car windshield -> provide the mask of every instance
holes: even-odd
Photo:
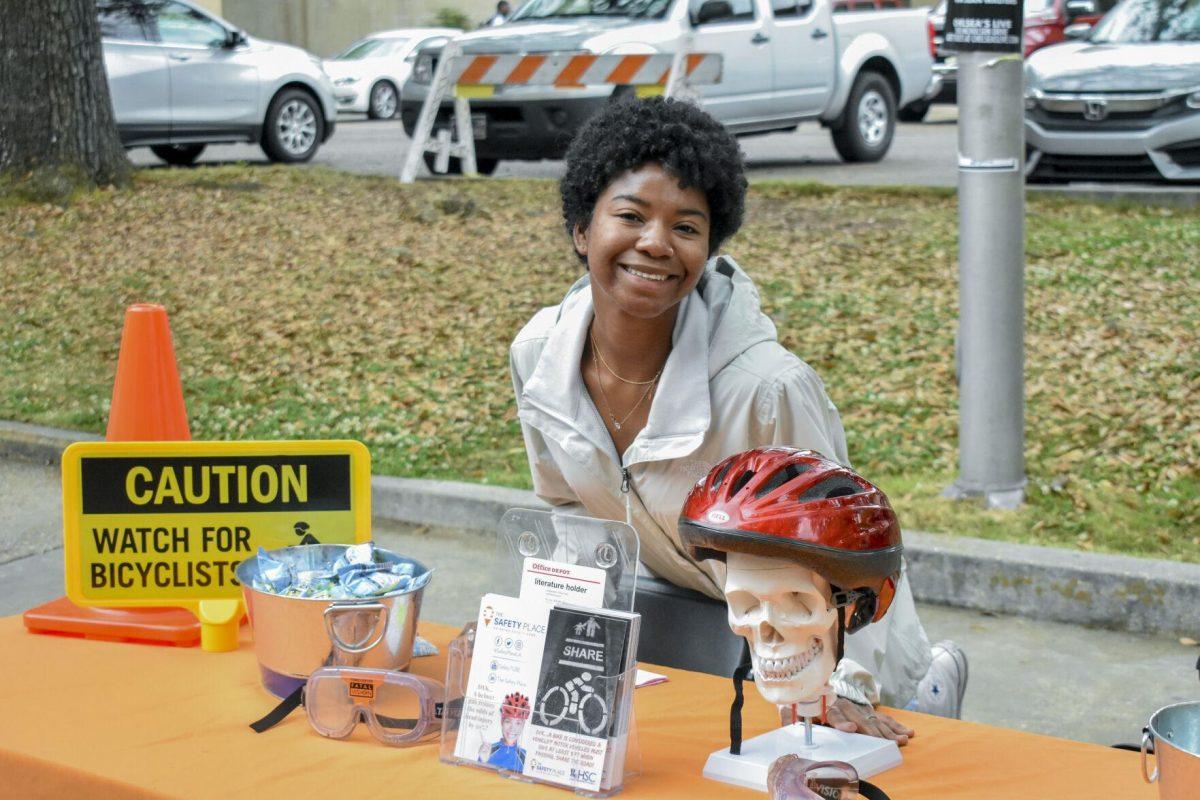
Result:
[[[671,4],[671,0],[531,0],[513,14],[509,21],[528,20],[565,17],[606,16],[634,18],[662,18]]]
[[[1089,40],[1095,43],[1200,42],[1200,0],[1124,0],[1095,26]]]
[[[387,39],[373,38],[358,41],[334,58],[338,60],[355,60],[370,57],[384,56],[396,52],[409,40],[404,38],[391,38]]]

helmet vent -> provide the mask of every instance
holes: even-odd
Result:
[[[755,473],[752,471],[748,470],[739,475],[731,487],[729,494],[731,496],[738,494],[753,477]]]
[[[770,476],[760,489],[755,494],[756,499],[760,499],[767,494],[777,489],[795,478],[801,474],[810,470],[811,466],[807,464],[788,464]]]
[[[714,491],[720,488],[720,487],[731,468],[734,463],[732,459],[723,467],[722,467],[714,478],[712,488]]]
[[[834,475],[807,489],[798,499],[802,502],[848,496],[861,493],[865,490],[856,482],[847,476]]]

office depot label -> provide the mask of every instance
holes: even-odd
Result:
[[[189,601],[240,598],[240,588],[233,570],[260,547],[270,550],[294,544],[348,544],[369,539],[370,509],[370,458],[362,443],[346,441],[300,442],[243,442],[79,443],[68,448],[63,457],[64,540],[68,597],[80,605],[188,605]]]

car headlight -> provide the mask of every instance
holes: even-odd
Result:
[[[360,79],[356,77],[344,77],[338,79],[333,82],[335,86],[349,86],[359,82]]]
[[[420,84],[428,84],[432,83],[434,68],[434,57],[430,54],[421,54],[418,57],[413,68],[412,74],[414,81]]]
[[[1186,105],[1190,108],[1200,110],[1200,91],[1195,91],[1188,95],[1186,99]]]

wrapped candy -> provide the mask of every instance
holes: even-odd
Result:
[[[280,593],[292,583],[293,577],[287,564],[269,556],[264,549],[260,547],[257,561],[259,569],[258,579],[254,583],[254,588],[264,591],[275,593]]]
[[[258,559],[259,575],[252,583],[254,589],[287,597],[328,600],[357,599],[380,596],[399,591],[417,590],[427,583],[431,573],[415,574],[415,565],[410,562],[378,561],[373,543],[367,542],[362,544],[349,546],[331,563],[312,557],[316,554],[312,550],[292,565],[271,556],[260,548]]]

